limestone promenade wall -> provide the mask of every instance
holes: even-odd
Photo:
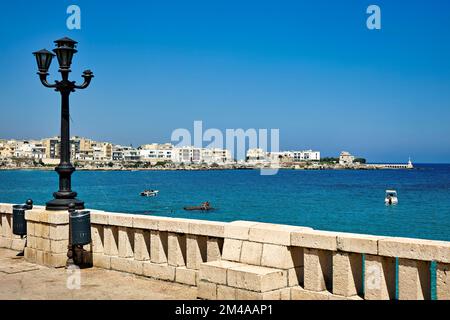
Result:
[[[314,230],[310,228],[244,221],[236,221],[229,223],[117,213],[91,210],[92,244],[85,247],[84,261],[100,268],[111,269],[163,280],[177,282],[197,287],[199,299],[353,299],[362,300],[395,299],[398,291],[398,299],[430,299],[433,282],[436,299],[450,299],[450,242],[379,236]],[[68,240],[68,213],[64,211],[51,212],[36,206],[26,213],[28,234],[25,257],[28,261],[53,267],[65,266]],[[12,234],[12,204],[0,204],[1,227],[0,246],[20,250],[25,242]]]

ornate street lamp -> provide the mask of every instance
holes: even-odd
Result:
[[[77,89],[84,89],[88,87],[94,75],[89,69],[83,72],[84,83],[76,86],[75,81],[69,81],[68,78],[72,61],[73,55],[77,52],[76,47],[77,42],[69,38],[65,37],[55,41],[57,47],[53,50],[54,54],[44,49],[32,53],[36,58],[38,69],[38,74],[41,82],[45,87],[52,88],[61,93],[61,132],[60,155],[60,163],[55,169],[59,176],[59,190],[53,193],[54,199],[46,203],[46,210],[68,210],[70,203],[74,203],[77,209],[84,209],[84,202],[80,200],[76,199],[77,193],[71,190],[71,176],[75,169],[70,161],[70,153],[69,94]],[[47,83],[48,70],[55,53],[60,67],[59,71],[62,77],[62,81],[55,81],[55,85]]]

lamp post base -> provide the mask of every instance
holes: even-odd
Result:
[[[46,210],[55,211],[65,211],[69,209],[69,204],[74,203],[75,205],[75,209],[77,210],[84,209],[84,202],[75,198],[76,199],[54,199],[46,203]]]

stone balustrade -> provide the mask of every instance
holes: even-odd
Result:
[[[341,299],[364,300],[410,299],[419,300],[432,298],[432,289],[436,299],[450,299],[450,242],[313,230],[312,228],[243,221],[236,221],[228,223],[198,220],[115,213],[91,210],[91,222],[92,244],[85,246],[84,261],[97,267],[120,271],[167,281],[177,282],[198,287],[198,297],[204,299]],[[27,245],[24,256],[28,261],[53,267],[65,267],[68,238],[68,212],[46,211],[41,207],[37,206],[26,212],[27,226]],[[22,250],[26,242],[12,234],[12,204],[0,204],[0,247]]]

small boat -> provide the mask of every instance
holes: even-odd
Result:
[[[211,207],[209,202],[204,202],[199,206],[188,206],[183,208],[184,210],[191,211],[208,211],[213,210],[215,209]]]
[[[159,192],[159,190],[145,190],[139,194],[142,196],[151,197],[156,196]]]
[[[394,190],[386,190],[385,203],[387,205],[399,204],[398,203],[397,192]]]

